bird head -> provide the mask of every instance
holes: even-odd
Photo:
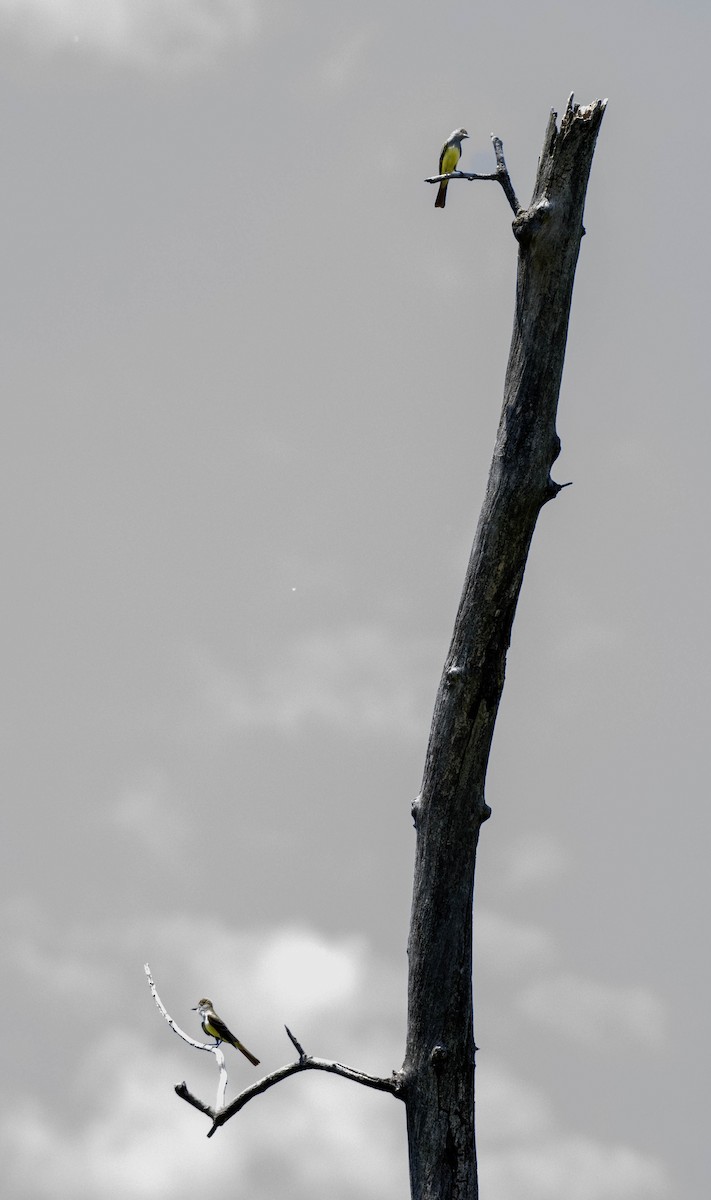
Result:
[[[212,1003],[210,999],[204,998],[198,1001],[198,1004],[191,1010],[194,1011],[202,1012],[206,1010],[212,1009]]]

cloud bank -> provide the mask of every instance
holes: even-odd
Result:
[[[139,0],[40,0],[0,0],[0,32],[12,37],[31,52],[48,55],[66,52],[95,54],[103,58],[144,68],[191,69],[211,59],[230,43],[252,41],[260,31],[260,11],[256,0]]]

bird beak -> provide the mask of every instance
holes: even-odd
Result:
[[[198,1011],[198,1006],[194,1006],[191,1010],[192,1011]]]

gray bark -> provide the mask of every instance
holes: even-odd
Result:
[[[408,1032],[401,1091],[407,1110],[412,1200],[475,1200],[478,1195],[474,1119],[474,1045],[472,991],[472,909],[476,852],[480,827],[491,813],[485,801],[485,776],[505,670],[505,660],[528,553],[539,511],[560,489],[549,473],[560,449],[555,422],[588,178],[605,103],[576,107],[571,99],[559,130],[551,113],[530,207],[517,213],[512,227],[519,246],[514,324],[501,416],[487,490],[479,520],[452,639],[436,699],[421,792],[413,807],[417,844],[409,947]]]

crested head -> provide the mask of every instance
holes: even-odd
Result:
[[[461,140],[469,137],[468,133],[465,128],[460,128],[454,132],[452,136],[453,139]]]
[[[193,1011],[198,1011],[204,1009],[212,1009],[212,1002],[209,998],[204,998],[199,1000]]]

